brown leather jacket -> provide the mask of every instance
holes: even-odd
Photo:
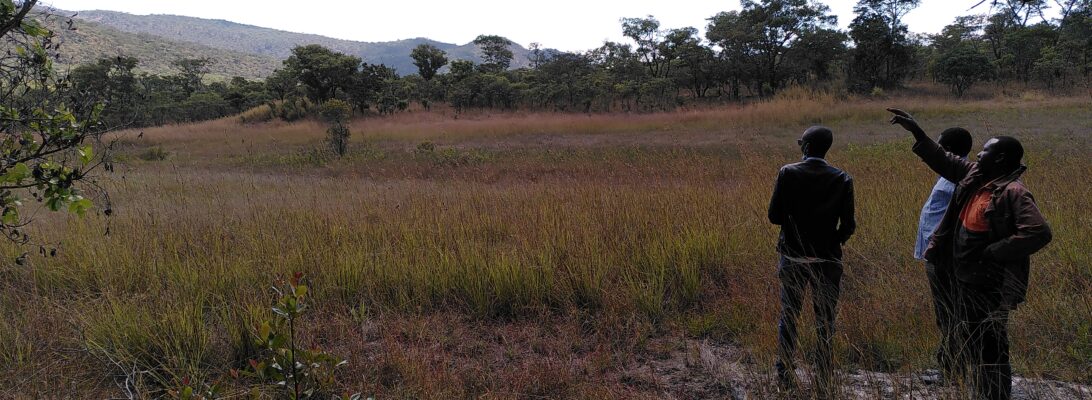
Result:
[[[945,151],[936,143],[930,139],[918,141],[912,149],[929,167],[944,178],[958,183],[947,211],[931,238],[924,254],[925,259],[942,268],[954,268],[955,276],[961,281],[978,285],[998,287],[1006,305],[1015,306],[1025,300],[1030,269],[1030,256],[1048,244],[1052,238],[1051,229],[1040,212],[1031,193],[1019,178],[1027,168],[1022,166],[1007,176],[986,183],[976,163],[967,161]],[[984,259],[979,262],[958,264],[954,262],[953,245],[959,222],[959,215],[965,204],[984,184],[993,191],[985,213],[989,221],[989,244],[984,252]]]

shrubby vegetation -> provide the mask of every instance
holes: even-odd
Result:
[[[262,83],[237,77],[226,82],[206,83],[208,59],[190,58],[175,61],[175,75],[160,76],[134,73],[139,60],[122,56],[75,68],[70,77],[84,94],[99,94],[108,105],[104,113],[110,124],[143,126],[218,118],[265,105],[243,117],[249,121],[278,117],[289,121],[313,115],[317,105],[335,99],[348,103],[356,114],[388,114],[408,110],[413,103],[425,108],[444,102],[458,112],[469,109],[530,110],[573,112],[647,112],[668,110],[689,102],[736,101],[770,96],[789,86],[836,87],[869,95],[900,87],[912,79],[931,79],[949,86],[953,95],[962,96],[975,84],[989,80],[1041,86],[1051,90],[1087,80],[1092,67],[1092,10],[1086,0],[1060,0],[1060,17],[1050,21],[1043,17],[1044,1],[997,0],[984,16],[961,17],[935,36],[912,35],[902,19],[920,0],[860,0],[847,33],[839,30],[829,8],[815,0],[742,0],[742,9],[710,16],[704,38],[692,27],[665,29],[654,16],[621,19],[622,32],[632,43],[609,42],[582,53],[561,52],[532,44],[527,67],[513,69],[512,41],[498,35],[482,35],[474,40],[481,54],[482,63],[450,58],[442,49],[423,43],[410,52],[419,73],[400,77],[394,69],[314,44],[294,48],[284,64]]]
[[[55,33],[46,27],[56,16],[31,14],[37,1],[0,0],[0,47],[8,50],[0,54],[0,171],[0,235],[18,244],[27,244],[31,238],[23,231],[35,212],[24,212],[30,205],[23,202],[32,199],[51,211],[66,210],[82,215],[93,206],[92,198],[105,197],[103,190],[87,177],[90,172],[101,166],[111,169],[109,158],[102,157],[111,148],[100,141],[104,130],[99,118],[104,114],[103,104],[93,98],[69,95],[70,86],[66,80],[57,78],[53,65],[59,45],[55,40]],[[43,255],[55,255],[56,251],[41,245],[38,251]],[[15,259],[20,265],[25,262],[26,252]],[[103,210],[110,214],[108,200]]]

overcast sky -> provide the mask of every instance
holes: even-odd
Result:
[[[310,33],[350,40],[375,42],[421,37],[458,44],[467,43],[480,34],[499,34],[523,45],[538,41],[545,47],[571,51],[580,51],[598,47],[605,40],[622,41],[619,18],[652,15],[660,20],[662,28],[696,27],[704,31],[706,19],[721,11],[739,9],[739,1],[685,0],[552,0],[535,2],[491,0],[399,0],[392,1],[344,0],[277,1],[263,0],[42,0],[43,4],[70,11],[98,9],[120,11],[135,14],[171,14],[224,20],[296,32]],[[934,33],[953,21],[956,16],[986,12],[985,6],[967,10],[979,0],[922,0],[922,5],[904,18],[911,31]],[[839,18],[839,25],[844,28],[853,18],[852,9],[857,0],[829,0],[825,2]]]

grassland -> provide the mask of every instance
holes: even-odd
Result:
[[[908,96],[883,100],[843,99],[797,92],[765,103],[646,115],[460,114],[418,112],[353,122],[350,155],[334,160],[320,152],[325,127],[315,122],[242,125],[234,119],[124,133],[118,153],[127,163],[101,179],[110,190],[115,216],[40,215],[34,228],[36,240],[60,245],[57,257],[32,256],[27,267],[4,262],[0,271],[0,397],[105,397],[128,385],[152,393],[187,377],[197,380],[219,379],[254,355],[249,337],[254,322],[269,316],[272,284],[299,270],[314,292],[314,307],[307,316],[306,341],[349,359],[339,378],[345,389],[386,398],[518,397],[659,398],[670,392],[670,384],[638,372],[648,360],[664,359],[695,339],[741,348],[739,359],[761,372],[773,365],[777,281],[774,272],[776,227],[767,224],[764,213],[778,166],[798,159],[793,139],[809,124],[832,126],[837,142],[828,159],[856,178],[859,230],[848,246],[836,355],[843,368],[901,372],[928,369],[935,335],[922,265],[911,257],[918,211],[935,178],[909,151],[910,139],[886,124],[885,105],[912,110],[932,133],[957,124],[976,134],[976,147],[990,135],[1009,134],[1023,139],[1028,150],[1026,180],[1055,231],[1054,243],[1034,257],[1030,300],[1015,313],[1012,328],[1017,374],[1092,384],[1092,197],[1087,180],[1092,173],[1092,102],[1087,98],[1003,97],[964,101]],[[29,249],[7,246],[7,260]]]

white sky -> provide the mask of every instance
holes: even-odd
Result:
[[[374,42],[423,37],[450,43],[465,44],[480,34],[499,34],[525,46],[532,42],[539,42],[545,47],[571,51],[580,51],[598,47],[605,40],[623,41],[619,18],[653,15],[660,21],[662,28],[697,27],[703,31],[708,18],[720,11],[739,9],[739,1],[684,0],[558,0],[529,2],[494,0],[406,0],[386,1],[364,0],[311,0],[307,1],[251,0],[42,0],[43,4],[73,11],[98,9],[120,11],[135,14],[171,14],[224,20],[296,32],[311,33],[343,39]],[[934,33],[953,21],[956,16],[986,12],[985,6],[968,11],[978,0],[922,0],[922,4],[904,19],[912,31]],[[856,0],[823,0],[839,18],[839,25],[844,28],[853,18],[852,8]]]

